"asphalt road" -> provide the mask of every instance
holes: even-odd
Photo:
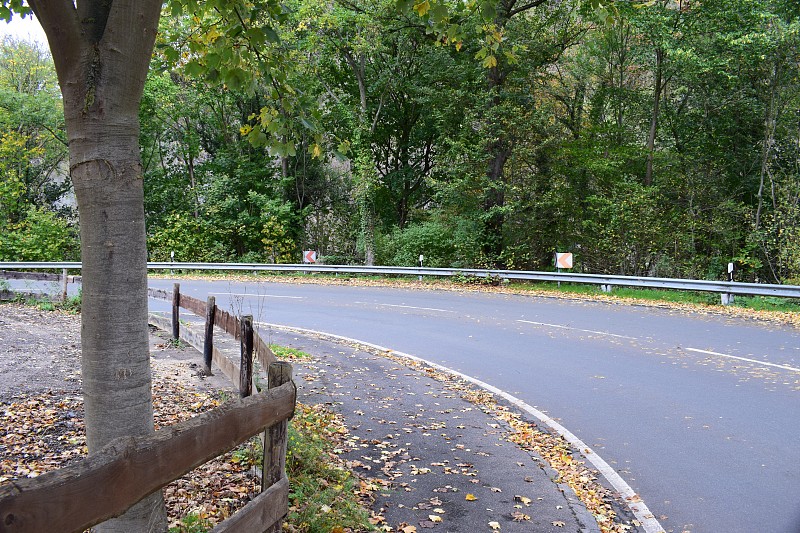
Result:
[[[355,338],[425,358],[484,381],[514,395],[550,415],[596,450],[639,494],[667,531],[800,533],[800,333],[793,329],[755,321],[639,306],[522,296],[339,286],[193,281],[181,281],[181,292],[203,299],[210,293],[224,309],[253,314],[256,321],[306,328]],[[153,287],[171,289],[172,281],[150,280]],[[152,310],[165,310],[168,303],[151,300]]]

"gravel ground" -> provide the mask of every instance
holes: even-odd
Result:
[[[14,303],[0,304],[0,400],[6,400],[18,396],[46,392],[81,393],[80,363],[80,316],[54,311],[43,311],[36,308]],[[169,376],[185,377],[198,390],[233,389],[230,383],[218,374],[207,379],[199,377],[201,356],[195,349],[174,347],[169,341],[169,336],[163,332],[152,328],[150,339],[150,351],[154,378]]]
[[[0,398],[46,391],[78,392],[81,386],[80,377],[80,316],[49,312],[18,304],[8,303],[0,305]]]

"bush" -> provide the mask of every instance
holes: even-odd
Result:
[[[456,219],[451,225],[438,220],[433,220],[411,225],[403,230],[397,229],[387,236],[378,239],[378,259],[379,263],[401,266],[418,266],[420,254],[424,256],[424,267],[459,267],[472,266],[475,256],[480,252],[476,236],[479,234],[468,220]]]

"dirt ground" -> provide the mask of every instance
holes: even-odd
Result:
[[[87,453],[83,415],[80,368],[80,317],[12,303],[2,303],[0,307],[0,484],[20,478],[33,477],[83,458]],[[195,348],[174,346],[164,332],[151,329],[150,342],[151,366],[153,372],[154,419],[157,428],[177,423],[219,406],[235,389],[221,373],[209,378],[200,375],[202,356]],[[164,492],[171,527],[178,527],[182,519],[192,514],[206,518],[212,526],[228,516],[257,493],[258,480],[249,472],[249,464],[232,462],[232,452],[208,462],[165,487]]]
[[[0,400],[7,400],[20,395],[47,392],[79,393],[81,388],[80,363],[80,316],[53,311],[43,311],[34,307],[13,303],[0,304]],[[169,341],[168,335],[151,327],[150,350],[154,377],[170,375],[184,377],[199,390],[232,388],[222,375],[207,379],[199,374],[202,355],[191,347],[175,347]]]

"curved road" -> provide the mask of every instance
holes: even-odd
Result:
[[[256,321],[306,328],[355,338],[412,354],[454,369],[498,387],[549,414],[593,448],[632,486],[668,531],[800,533],[800,333],[793,329],[754,321],[655,308],[540,297],[339,286],[193,281],[181,281],[181,292],[203,299],[213,293],[221,307],[254,315]],[[171,289],[172,281],[150,280],[152,287]],[[151,309],[164,310],[167,303],[151,300]]]

